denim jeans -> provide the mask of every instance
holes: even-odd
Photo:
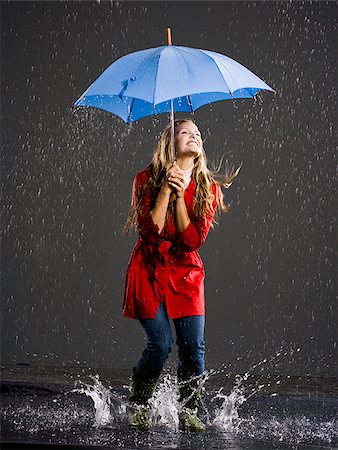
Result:
[[[140,322],[146,335],[147,341],[147,347],[143,352],[134,370],[134,375],[140,378],[154,378],[159,376],[166,360],[170,354],[173,342],[173,337],[170,324],[165,305],[164,303],[160,303],[155,319],[141,319]],[[205,345],[204,338],[204,332],[205,316],[188,316],[181,318],[173,319],[176,332],[179,359],[177,373],[179,379],[183,380],[187,380],[192,377],[201,375],[205,371],[204,360]]]

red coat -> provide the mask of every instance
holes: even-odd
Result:
[[[151,193],[149,189],[144,195],[141,212],[138,216],[138,228],[139,236],[130,258],[127,269],[125,288],[123,311],[124,316],[137,319],[146,318],[154,318],[160,302],[165,302],[169,316],[175,318],[205,314],[204,297],[204,279],[205,275],[203,263],[197,250],[204,244],[211,225],[221,190],[219,185],[213,183],[212,188],[215,199],[213,203],[213,213],[204,218],[196,218],[193,213],[192,206],[196,186],[194,180],[192,179],[184,194],[188,212],[191,222],[183,232],[178,232],[173,221],[166,223],[160,235],[158,226],[154,223],[150,214]],[[150,169],[145,169],[136,175],[133,186],[133,194],[135,200],[137,189],[146,183],[150,175]]]

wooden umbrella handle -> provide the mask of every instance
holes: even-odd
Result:
[[[171,34],[171,28],[169,27],[166,28],[167,41],[167,45],[172,45]]]

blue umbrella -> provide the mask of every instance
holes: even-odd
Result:
[[[94,107],[108,111],[118,116],[128,123],[146,116],[170,112],[172,124],[174,112],[186,111],[193,112],[204,105],[221,100],[253,98],[259,90],[275,91],[249,70],[234,60],[224,55],[211,51],[171,45],[170,29],[167,29],[167,35],[168,45],[139,51],[124,56],[111,64],[81,96],[75,103],[76,106]]]

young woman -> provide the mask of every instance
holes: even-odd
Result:
[[[200,395],[199,383],[204,372],[204,317],[205,313],[204,298],[204,267],[197,250],[204,244],[217,208],[225,212],[229,207],[224,204],[221,186],[229,187],[240,170],[232,171],[221,181],[216,181],[212,172],[208,170],[200,132],[192,119],[175,120],[175,147],[177,161],[173,161],[171,147],[171,129],[170,124],[164,129],[150,165],[136,175],[133,185],[132,203],[125,231],[133,225],[137,226],[139,237],[128,264],[123,310],[123,316],[140,320],[147,339],[147,346],[133,370],[132,394],[129,400],[128,417],[131,426],[146,430],[150,427],[148,403],[172,346],[173,338],[169,318],[173,320],[176,333],[179,360],[177,374],[179,383],[180,427],[192,431],[204,431],[205,426],[197,415]]]

